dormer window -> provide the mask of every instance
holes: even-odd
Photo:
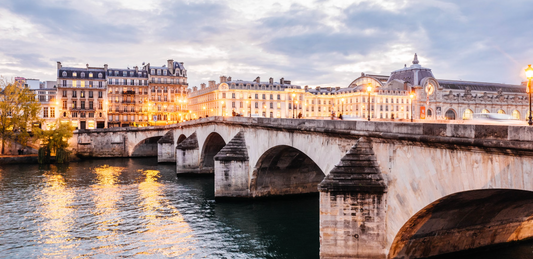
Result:
[[[67,72],[65,71],[63,71],[62,74],[63,77],[66,77],[67,76]]]
[[[123,76],[127,76],[127,72],[125,71],[123,71]]]
[[[81,74],[82,79],[83,78],[85,78],[85,73],[83,71]]]
[[[167,70],[163,70],[163,75],[167,75]]]
[[[102,78],[103,76],[102,72],[101,74],[100,72],[98,75],[98,78]]]
[[[89,73],[89,78],[93,78],[93,73]]]
[[[154,75],[155,73],[155,69],[151,69],[151,74]]]
[[[134,72],[132,70],[130,73],[130,77],[133,77],[134,76]]]
[[[157,75],[161,75],[161,69],[158,69],[157,71]]]
[[[109,76],[112,76],[112,71],[110,71],[108,72]]]
[[[115,76],[118,76],[119,72],[120,71],[113,71],[115,72]]]
[[[73,77],[77,77],[77,73],[75,72],[73,72],[72,75]]]

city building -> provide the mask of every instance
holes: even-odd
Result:
[[[69,122],[77,129],[86,129],[105,128],[107,123],[107,83],[106,76],[108,68],[107,64],[102,67],[91,67],[87,64],[85,68],[67,67],[63,67],[61,62],[57,62],[57,114],[62,122]]]
[[[305,91],[300,86],[292,85],[290,81],[281,78],[279,82],[274,82],[274,78],[270,78],[267,82],[262,82],[259,77],[252,81],[237,80],[233,81],[231,77],[221,76],[218,84],[214,81],[209,81],[208,86],[201,84],[201,88],[193,87],[188,96],[188,106],[190,110],[190,118],[193,119],[209,116],[230,116],[234,115],[245,116],[258,116],[274,118],[294,118],[304,111],[302,108]]]
[[[522,84],[518,85],[494,83],[439,79],[435,79],[431,69],[420,66],[416,53],[412,65],[392,72],[390,76],[380,75],[368,75],[363,74],[348,87],[362,92],[369,82],[373,87],[373,94],[378,94],[382,92],[392,93],[398,97],[393,97],[395,104],[399,104],[401,109],[401,101],[405,101],[411,91],[414,93],[414,119],[446,120],[465,120],[472,119],[474,113],[493,113],[508,114],[517,119],[525,120],[528,115],[528,98],[526,94],[526,87]],[[396,112],[398,108],[392,107]],[[404,106],[404,110],[410,108]]]

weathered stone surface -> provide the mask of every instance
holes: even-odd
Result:
[[[180,143],[177,145],[176,149],[186,150],[191,149],[197,149],[199,148],[197,136],[195,131],[188,137]]]
[[[159,145],[160,144],[165,143],[170,144],[174,144],[174,133],[172,131],[168,131],[163,137],[158,140]]]
[[[243,131],[240,131],[235,137],[220,150],[214,158],[215,161],[248,161],[248,154],[244,137]]]

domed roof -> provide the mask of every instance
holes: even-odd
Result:
[[[431,69],[422,67],[419,63],[418,58],[416,52],[411,66],[400,69],[392,72],[387,82],[388,83],[392,81],[397,79],[402,81],[407,82],[412,85],[420,85],[421,80],[427,77],[434,77],[432,73]]]

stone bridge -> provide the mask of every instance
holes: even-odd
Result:
[[[158,159],[162,162],[176,162],[178,174],[191,173],[215,173],[215,197],[220,198],[251,198],[269,196],[320,192],[320,258],[422,258],[514,241],[533,238],[533,128],[525,126],[512,126],[346,121],[332,121],[230,117],[210,117],[163,128],[151,128],[120,130],[110,133],[100,130],[78,132],[78,152],[98,156],[109,156],[115,152],[123,156],[137,156],[146,139],[158,138]],[[98,147],[101,145],[117,145],[122,142],[123,148]]]

